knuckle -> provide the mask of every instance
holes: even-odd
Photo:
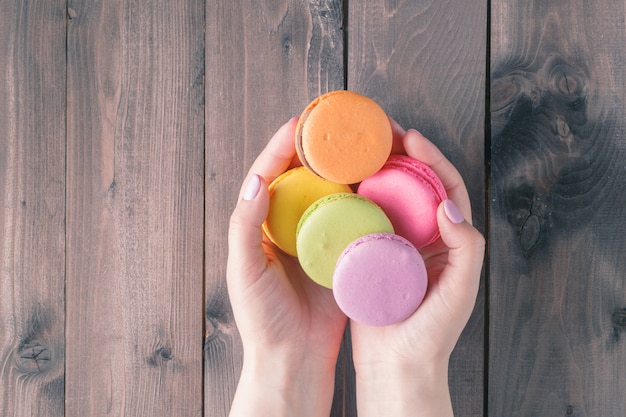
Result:
[[[484,252],[486,245],[486,240],[482,233],[480,233],[477,229],[472,227],[472,229],[469,241],[470,246],[474,248],[476,252]]]

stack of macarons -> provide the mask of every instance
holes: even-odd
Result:
[[[427,289],[426,267],[418,249],[431,244],[439,237],[436,214],[439,203],[447,198],[445,189],[436,174],[426,164],[405,155],[391,155],[392,141],[392,128],[386,113],[374,100],[354,92],[339,90],[324,94],[309,104],[301,115],[296,131],[296,151],[303,166],[285,172],[270,184],[270,210],[263,227],[268,238],[283,251],[298,258],[302,268],[313,281],[332,290],[338,305],[349,318],[364,324],[382,326],[393,324],[408,318],[421,304]]]

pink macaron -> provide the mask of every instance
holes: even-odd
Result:
[[[419,252],[407,239],[392,233],[377,233],[363,236],[347,246],[337,261],[333,276],[333,294],[340,309],[351,319],[362,324],[374,326],[386,326],[403,321],[415,312],[423,300],[427,287],[427,274],[423,259]]]
[[[381,170],[360,182],[357,193],[373,201],[381,207],[392,222],[395,232],[409,240],[415,247],[419,249],[432,243],[440,237],[437,219],[437,209],[440,203],[447,198],[447,194],[441,181],[429,166],[415,159],[405,155],[391,155]]]

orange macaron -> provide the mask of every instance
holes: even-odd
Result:
[[[343,184],[355,184],[377,172],[385,163],[391,152],[393,138],[390,120],[382,108],[373,99],[348,90],[337,90],[321,95],[308,105],[300,117],[296,131],[296,150],[302,164],[315,174],[332,182]]]

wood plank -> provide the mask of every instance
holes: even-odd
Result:
[[[225,281],[228,220],[235,205],[241,183],[253,161],[279,126],[295,115],[299,115],[310,99],[325,91],[343,88],[343,47],[341,29],[342,5],[338,0],[304,2],[291,0],[263,0],[255,2],[207,2],[206,49],[206,185],[205,234],[206,258],[205,412],[206,416],[227,416],[241,368],[242,348],[229,305]],[[342,401],[338,398],[333,409],[333,415],[341,415]]]
[[[4,1],[0,4],[0,128],[0,416],[63,416],[64,404],[64,371],[65,361],[64,326],[65,311],[64,290],[65,268],[65,135],[65,0],[42,2]]]
[[[138,2],[119,0],[70,2],[68,12],[68,61],[67,290],[67,416],[103,415],[194,416],[202,414],[202,382],[203,194],[204,1],[189,0],[182,2]]]
[[[484,134],[487,2],[483,0],[457,0],[418,2],[360,1],[349,1],[348,32],[348,88],[365,94],[377,100],[390,115],[406,128],[415,128],[435,143],[457,167],[465,179],[472,200],[474,224],[483,231],[486,220],[484,197]],[[483,283],[474,313],[452,356],[450,364],[450,386],[455,412],[460,415],[483,416],[484,315],[485,292]]]
[[[626,287],[624,278],[626,239],[624,234],[626,193],[623,179],[626,168],[623,162],[626,147],[624,126],[626,35],[624,27],[625,3],[579,0],[568,4],[525,0],[492,3],[491,77],[492,163],[490,328],[489,361],[489,411],[491,415],[523,416],[586,415],[623,416],[626,403],[624,392],[626,385],[625,339]]]

